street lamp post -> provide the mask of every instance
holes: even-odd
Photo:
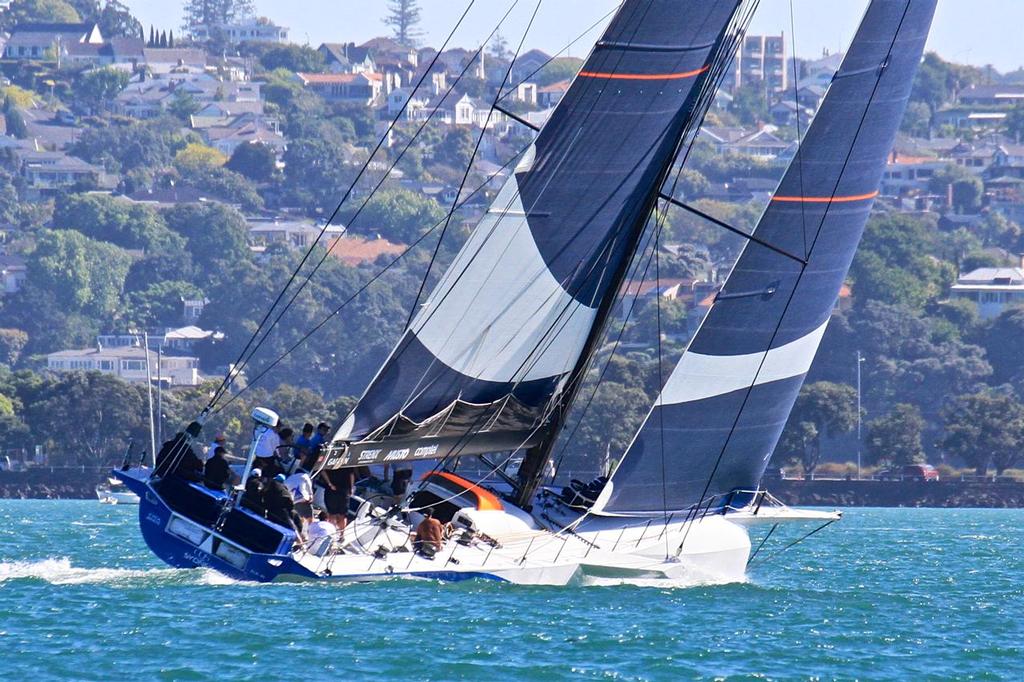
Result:
[[[862,443],[862,421],[861,398],[861,366],[865,359],[857,349],[856,376],[857,398],[857,479],[861,481],[862,457],[861,451]]]

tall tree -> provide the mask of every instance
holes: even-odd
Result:
[[[254,9],[253,0],[187,0],[184,5],[184,13],[185,19],[184,26],[185,30],[189,31],[199,26],[214,27],[220,26],[254,15]]]
[[[141,22],[134,16],[126,5],[118,0],[108,0],[99,13],[97,20],[102,35],[107,38],[119,36],[139,36],[143,29]]]
[[[870,458],[876,463],[883,463],[893,465],[903,465],[924,462],[925,456],[922,441],[922,434],[925,424],[919,409],[911,404],[901,403],[896,405],[889,414],[869,422],[867,447]]]
[[[796,401],[783,436],[782,448],[786,455],[798,457],[803,464],[805,474],[811,476],[820,460],[822,439],[828,436],[850,431],[857,422],[856,391],[848,385],[821,381],[804,386]]]
[[[1002,475],[1003,471],[1020,461],[1024,444],[1024,406],[1012,394],[989,391],[960,396],[945,412],[945,424],[946,436],[942,444],[947,453],[960,458],[969,465],[974,467],[979,475],[985,475],[990,466],[994,466],[998,475]]]
[[[0,14],[0,30],[9,31],[20,23],[37,22],[65,22],[72,23],[81,21],[81,16],[72,4],[61,0],[12,0]]]
[[[383,20],[385,24],[391,26],[395,40],[406,47],[415,47],[422,34],[418,27],[421,20],[420,9],[417,0],[388,0],[388,14]]]

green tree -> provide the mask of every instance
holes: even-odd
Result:
[[[197,270],[200,288],[206,289],[205,282],[216,281],[230,271],[233,265],[249,261],[248,230],[246,220],[237,210],[217,202],[196,204],[179,204],[165,210],[163,215],[169,227],[187,240],[187,246],[193,258]]]
[[[69,372],[53,377],[47,378],[22,398],[25,405],[24,419],[36,441],[44,441],[51,456],[51,463],[62,465],[99,465],[116,463],[127,444],[127,438],[132,437],[138,442],[148,442],[148,422],[145,392],[142,386],[129,384],[113,376],[92,372]]]
[[[806,476],[811,476],[821,459],[821,443],[824,437],[848,432],[857,424],[856,391],[848,385],[829,382],[816,382],[804,386],[795,403],[787,424],[785,439],[791,454],[795,454],[801,459]],[[793,445],[800,445],[799,450]]]
[[[168,113],[183,122],[188,123],[191,117],[199,111],[201,106],[194,96],[190,93],[181,89],[177,89],[167,107]]]
[[[1024,107],[1019,104],[1011,109],[1007,114],[1004,123],[1007,135],[1019,142],[1024,140]]]
[[[624,452],[647,411],[650,404],[650,397],[640,387],[623,385],[609,381],[604,381],[597,390],[586,416],[577,431],[571,448],[574,453],[604,454],[607,450],[616,455]]]
[[[980,178],[965,168],[951,164],[936,172],[929,181],[929,191],[934,194],[945,195],[951,190],[953,208],[959,213],[976,213],[980,208],[984,190],[984,185]]]
[[[211,28],[218,27],[254,15],[254,5],[252,0],[187,0],[184,4],[185,30],[191,30],[200,26]]]
[[[959,396],[944,413],[946,436],[941,444],[948,454],[958,457],[977,470],[978,475],[985,475],[990,466],[995,467],[997,475],[1002,475],[1003,471],[1019,461],[1024,444],[1024,407],[1013,395],[989,391]]]
[[[230,204],[237,204],[243,210],[249,212],[257,212],[263,209],[264,201],[250,181],[242,175],[224,167],[212,167],[200,170],[198,169],[181,177],[182,184],[193,187],[207,193],[213,197]]]
[[[112,196],[96,194],[68,194],[59,196],[55,204],[53,223],[57,228],[76,230],[93,239],[108,242],[126,249],[141,249],[147,252],[170,253],[183,250],[185,242],[179,235],[169,229],[159,212],[147,206],[132,203]]]
[[[886,214],[871,218],[851,270],[855,300],[861,305],[871,301],[908,305],[914,308],[919,308],[945,294],[955,275],[955,270],[951,265],[943,263],[930,254],[936,249],[936,232],[933,221],[902,214]]]
[[[72,5],[62,0],[13,0],[0,14],[0,29],[8,32],[21,23],[42,22],[65,23],[75,23],[80,22],[81,18]]]
[[[992,381],[998,385],[1005,382],[1024,380],[1024,356],[1021,352],[1020,341],[1024,332],[1024,307],[1009,307],[993,320],[989,324],[984,334],[983,343],[989,361],[993,369]]]
[[[109,315],[116,309],[131,259],[126,252],[114,245],[89,239],[75,230],[47,230],[40,235],[36,248],[27,261],[25,288],[44,287],[50,289],[66,302],[66,308],[75,309],[100,317]]]
[[[168,117],[149,121],[117,121],[85,128],[72,149],[72,153],[89,162],[103,164],[109,171],[124,172],[140,168],[150,170],[169,165],[175,153],[195,138],[193,133],[183,134],[180,122]]]
[[[348,226],[350,230],[357,233],[372,235],[379,234],[394,242],[408,244],[416,240],[423,232],[432,227],[445,216],[445,210],[434,200],[420,193],[405,189],[389,189],[378,192],[372,197],[359,217]]]
[[[125,71],[107,67],[82,72],[76,79],[73,90],[76,101],[84,105],[91,111],[95,112],[108,111],[110,104],[116,95],[124,89],[131,76]]]
[[[920,411],[917,407],[904,403],[897,403],[889,414],[870,421],[867,425],[868,429],[867,448],[870,459],[877,464],[902,465],[924,462],[926,458],[922,443],[922,434],[925,423]]]
[[[276,153],[271,146],[261,143],[245,143],[237,147],[226,165],[228,169],[240,174],[255,182],[271,182],[278,174]]]
[[[919,137],[925,137],[929,134],[932,111],[925,102],[912,102],[908,105],[901,124],[901,131],[909,135]]]
[[[144,289],[130,292],[125,296],[121,316],[123,327],[130,328],[174,327],[181,323],[182,311],[182,299],[202,299],[202,291],[190,282],[180,281],[164,281],[150,285]]]
[[[12,368],[17,362],[28,341],[28,337],[26,333],[19,329],[0,329],[0,363]]]
[[[451,126],[435,152],[436,160],[460,170],[459,176],[472,160],[474,150],[477,144],[479,133],[472,128],[461,126]]]
[[[259,61],[262,67],[269,71],[281,68],[294,72],[318,72],[323,70],[324,66],[323,54],[307,45],[289,45],[275,45],[264,52],[259,57]]]
[[[14,104],[12,98],[8,97],[5,99],[4,110],[6,131],[8,135],[20,139],[24,139],[28,137],[28,130],[23,117],[20,111]]]
[[[421,21],[419,3],[415,0],[388,0],[388,14],[383,20],[386,25],[391,26],[395,40],[402,45],[409,47],[415,47],[422,33],[418,27]]]
[[[97,20],[101,33],[106,38],[119,37],[138,37],[142,35],[143,27],[140,21],[134,16],[126,5],[118,0],[107,0],[99,14]]]
[[[574,78],[582,66],[583,62],[580,58],[563,57],[554,60],[547,64],[534,75],[532,80],[542,87]],[[530,74],[522,74],[524,77]]]
[[[285,189],[292,203],[303,207],[312,213],[333,210],[346,188],[352,174],[345,168],[339,151],[344,142],[331,126],[323,124],[290,141],[283,160],[285,165]]]

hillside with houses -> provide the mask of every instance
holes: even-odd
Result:
[[[102,464],[125,447],[125,434],[147,443],[146,384],[163,388],[158,427],[169,434],[193,417],[305,253],[312,247],[318,271],[244,375],[255,387],[218,417],[217,426],[241,443],[246,405],[264,401],[295,419],[339,421],[397,339],[424,282],[432,285],[568,88],[582,60],[525,46],[518,55],[502,40],[438,51],[382,24],[380,37],[354,42],[340,27],[334,43],[301,45],[271,18],[252,15],[250,2],[184,3],[187,27],[143,26],[121,2],[13,0],[0,14],[0,273],[0,437],[11,461]],[[878,206],[776,459],[810,474],[824,460],[836,468],[861,459],[865,468],[925,461],[1004,474],[1024,456],[1024,355],[1016,351],[1024,326],[1024,74],[961,66],[928,54],[884,179]],[[668,368],[710,306],[744,241],[707,221],[672,208],[658,250],[659,277],[637,275],[626,284],[607,344],[599,356],[567,455],[586,471],[586,453],[621,451],[660,384],[658,358]],[[784,36],[749,35],[743,40],[679,175],[677,196],[739,229],[751,229],[824,97],[842,54],[793,59]],[[980,423],[992,424],[998,443],[981,443],[971,435]]]

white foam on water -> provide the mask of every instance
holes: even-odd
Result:
[[[262,583],[238,581],[224,574],[212,569],[200,569],[200,576],[197,582],[204,585],[213,585],[218,586],[227,585],[244,584],[248,585],[250,584],[257,585]]]
[[[612,577],[582,576],[581,585],[591,587],[623,586],[646,587],[661,589],[682,589],[709,586],[717,586],[729,584],[741,584],[749,582],[748,578],[744,577],[740,579],[734,577],[724,578],[716,578],[708,576],[696,576],[684,578],[634,578]]]
[[[0,562],[0,583],[11,580],[28,579],[42,580],[57,585],[108,583],[178,574],[178,569],[130,569],[108,568],[85,568],[73,566],[68,558],[49,558],[35,561]]]

